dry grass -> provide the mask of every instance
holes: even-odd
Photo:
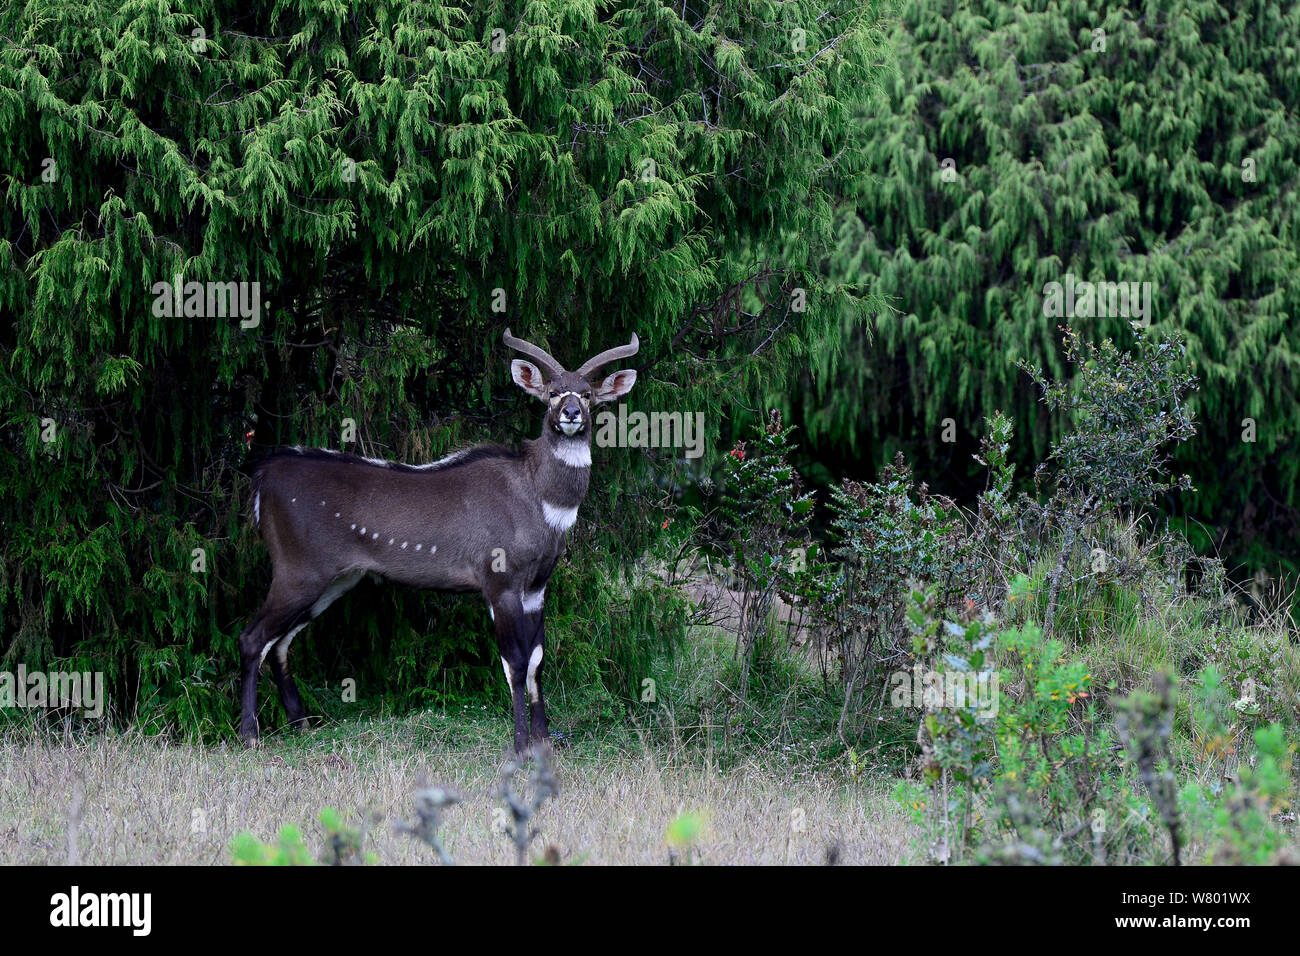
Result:
[[[412,793],[421,779],[457,791],[464,800],[447,811],[441,833],[445,847],[458,864],[507,864],[514,859],[509,839],[494,828],[505,722],[477,716],[452,717],[431,712],[400,720],[359,721],[266,741],[256,753],[225,746],[206,747],[115,732],[71,741],[13,728],[0,737],[0,864],[58,864],[72,856],[87,864],[227,864],[232,836],[245,829],[270,842],[285,823],[299,826],[314,853],[324,846],[318,811],[331,805],[353,824],[377,813],[365,845],[384,864],[430,864],[433,851],[395,829],[395,823],[414,820]],[[772,769],[756,763],[722,772],[708,769],[695,758],[649,747],[598,741],[571,745],[557,753],[554,768],[561,792],[536,817],[542,832],[532,856],[554,844],[564,862],[596,864],[665,864],[668,856],[664,829],[681,812],[699,812],[707,822],[694,856],[708,864],[815,864],[824,862],[829,847],[836,846],[841,863],[898,864],[907,853],[911,826],[880,784],[852,780],[837,772]]]

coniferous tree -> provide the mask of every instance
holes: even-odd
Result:
[[[871,92],[881,19],[876,3],[820,2],[729,4],[536,0],[527,3],[297,0],[267,6],[217,0],[33,0],[0,10],[0,172],[5,196],[0,251],[0,507],[0,646],[7,662],[64,660],[108,673],[118,707],[157,724],[208,730],[230,726],[236,636],[264,591],[265,573],[237,469],[249,451],[292,442],[421,462],[469,440],[532,438],[538,417],[509,381],[501,333],[508,324],[568,363],[639,334],[639,407],[704,412],[711,456],[726,405],[780,383],[862,300],[823,273],[833,243],[833,208],[861,171],[860,115]],[[579,528],[581,561],[557,577],[578,609],[557,628],[560,670],[626,695],[631,662],[644,660],[660,627],[651,601],[590,609],[604,565],[626,564],[654,541],[664,472],[680,449],[597,451],[597,480]],[[352,675],[403,702],[499,681],[482,607],[394,589],[366,590],[316,626],[300,671],[317,680]],[[450,657],[480,666],[443,669]]]
[[[1122,7],[1096,0],[1014,3],[908,0],[891,34],[898,68],[887,80],[888,97],[866,105],[867,175],[860,180],[858,214],[840,219],[834,264],[840,275],[865,276],[895,307],[879,315],[869,331],[847,326],[834,371],[787,393],[818,459],[833,473],[866,474],[903,447],[919,473],[943,490],[974,492],[980,424],[992,409],[1003,408],[1017,421],[1014,454],[1025,479],[1063,432],[1065,420],[1040,415],[1031,382],[1015,368],[1021,358],[1059,377],[1066,369],[1061,325],[1073,325],[1088,341],[1133,344],[1132,320],[1183,333],[1202,388],[1193,401],[1199,434],[1180,449],[1178,466],[1193,476],[1197,492],[1168,498],[1164,504],[1184,514],[1193,541],[1255,564],[1300,561],[1300,460],[1294,453],[1300,420],[1296,391],[1300,358],[1300,225],[1297,178],[1300,167],[1300,5],[1259,1],[1223,5],[1206,0],[1155,0]],[[1081,282],[1149,283],[1151,313],[1144,317],[1083,300]],[[1062,314],[1067,285],[1079,292],[1072,314]]]

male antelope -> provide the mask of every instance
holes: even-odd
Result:
[[[639,340],[602,352],[570,373],[541,348],[512,336],[507,328],[504,343],[533,360],[515,359],[510,365],[515,384],[548,404],[541,436],[515,451],[492,445],[475,446],[428,465],[412,466],[315,449],[281,449],[261,460],[252,470],[254,515],[272,563],[273,579],[264,605],[239,639],[242,660],[241,739],[250,746],[257,741],[256,697],[259,668],[269,653],[274,678],[291,725],[304,726],[304,706],[288,669],[287,652],[294,636],[366,573],[422,588],[483,594],[494,622],[497,646],[512,695],[516,752],[549,736],[539,678],[544,646],[543,612],[545,589],[589,485],[592,405],[626,396],[636,380],[636,370],[619,370],[605,377],[593,374],[608,363],[636,354]]]

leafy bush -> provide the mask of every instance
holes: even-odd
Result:
[[[880,480],[866,485],[847,480],[831,490],[830,554],[834,564],[819,564],[797,580],[798,597],[808,605],[810,621],[819,629],[823,673],[830,673],[832,660],[838,663],[835,680],[843,695],[838,733],[846,745],[865,731],[865,698],[872,689],[883,689],[883,675],[904,665],[911,654],[905,615],[906,588],[911,580],[936,581],[938,601],[946,607],[956,601],[969,579],[969,545],[960,516],[951,500],[930,495],[925,487],[915,489],[908,469],[900,460],[884,469]]]
[[[792,429],[783,425],[779,413],[773,410],[766,425],[752,441],[739,441],[729,454],[718,519],[727,548],[728,568],[739,599],[736,657],[741,663],[738,692],[742,700],[748,693],[751,667],[771,662],[777,655],[784,636],[773,620],[774,601],[778,594],[790,593],[792,577],[807,564],[806,527],[814,509],[811,493],[804,493],[799,475],[787,460]]]
[[[264,843],[249,832],[241,832],[234,837],[231,844],[231,858],[234,865],[257,866],[309,866],[317,863],[306,846],[302,832],[292,824],[283,826],[275,843]],[[326,806],[318,816],[325,837],[320,862],[329,865],[357,865],[376,862],[377,856],[364,850],[365,840],[371,821],[367,820],[360,828],[347,825],[337,810]]]
[[[1206,862],[1237,865],[1297,862],[1294,839],[1278,821],[1283,812],[1294,820],[1295,781],[1293,775],[1294,737],[1282,724],[1260,722],[1260,705],[1250,686],[1239,698],[1231,692],[1219,672],[1211,665],[1198,674],[1195,708],[1196,726],[1194,758],[1198,779],[1188,781],[1179,793],[1179,805],[1195,832],[1195,843]]]
[[[1134,352],[1122,352],[1109,339],[1097,344],[1083,342],[1075,329],[1065,330],[1065,355],[1077,370],[1072,381],[1048,380],[1039,368],[1019,363],[1041,390],[1044,403],[1051,412],[1066,415],[1073,428],[1054,444],[1050,458],[1057,465],[1052,496],[1042,505],[1026,499],[1028,517],[1036,520],[1055,553],[1049,574],[1044,626],[1049,635],[1057,626],[1057,609],[1063,589],[1149,575],[1150,555],[1168,541],[1157,539],[1125,561],[1088,540],[1087,533],[1116,512],[1143,513],[1158,495],[1192,488],[1188,476],[1165,477],[1172,444],[1188,440],[1195,432],[1186,395],[1195,388],[1195,379],[1179,368],[1186,352],[1180,335],[1163,340],[1140,335]],[[1071,566],[1077,548],[1086,544],[1090,555],[1085,569],[1077,572]]]

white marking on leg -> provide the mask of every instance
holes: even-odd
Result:
[[[366,573],[359,569],[345,572],[334,579],[326,590],[312,606],[310,611],[312,618],[318,616],[339,597],[357,584]]]
[[[513,695],[513,685],[511,675],[510,667],[503,656],[501,659],[508,687]]]
[[[532,702],[537,703],[539,696],[536,674],[543,657],[543,646],[539,643],[533,650],[529,660],[526,681],[526,686]]]
[[[275,649],[277,658],[283,667],[287,661],[287,655],[291,642],[296,635],[308,625],[305,623],[296,627],[277,643]]]
[[[567,466],[577,468],[590,467],[592,463],[590,448],[585,441],[577,440],[561,440],[557,444],[553,452],[554,457]]]
[[[560,531],[567,531],[576,521],[578,507],[564,508],[555,506],[543,500],[542,505],[544,519],[549,526]]]
[[[531,595],[526,592],[522,595],[522,606],[525,613],[535,613],[541,610],[544,603],[545,589],[544,587]]]
[[[254,509],[255,521],[260,527],[260,490],[255,494],[254,503]]]

